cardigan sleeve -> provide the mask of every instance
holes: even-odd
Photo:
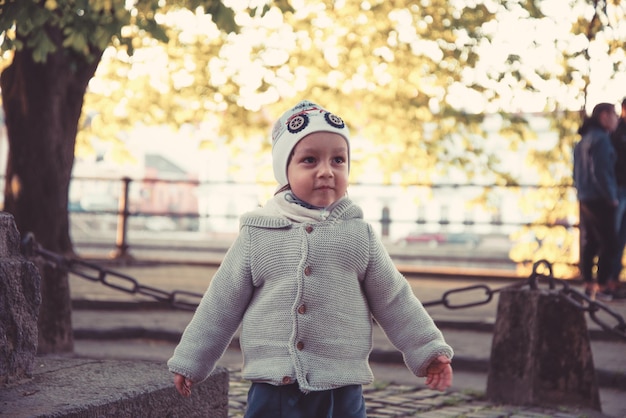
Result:
[[[407,367],[416,375],[421,377],[426,375],[426,371],[431,361],[440,355],[452,358],[453,350],[445,341],[441,332],[414,293],[408,282],[397,269],[383,245],[370,227],[370,259],[365,277],[363,281],[364,290],[372,313],[375,319],[395,347],[402,352]]]
[[[184,332],[172,356],[167,363],[170,371],[184,376],[195,382],[203,381],[208,377],[215,367],[216,363],[226,350],[239,326],[253,293],[253,287],[250,273],[249,258],[249,251],[250,243],[248,229],[244,227],[224,258],[222,263],[216,272],[196,311]]]

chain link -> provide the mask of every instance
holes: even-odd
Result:
[[[424,307],[442,305],[448,309],[463,309],[488,304],[493,300],[494,295],[508,289],[520,289],[539,290],[541,285],[547,284],[549,291],[581,311],[588,313],[591,319],[604,330],[626,339],[626,323],[621,315],[603,303],[593,300],[583,293],[571,287],[566,280],[556,279],[553,274],[551,263],[546,260],[541,260],[534,263],[532,272],[528,279],[494,289],[484,284],[473,285],[449,290],[443,293],[441,299],[423,302]],[[42,248],[35,240],[33,234],[26,234],[22,242],[22,253],[27,257],[39,256],[61,268],[80,277],[126,293],[146,296],[167,304],[176,309],[195,311],[203,295],[198,293],[181,290],[176,290],[169,292],[153,287],[142,285],[134,278],[122,273],[100,267],[96,264],[73,258],[68,258]],[[483,290],[482,295],[474,301],[461,303],[455,303],[454,299],[464,294]],[[613,319],[614,325],[606,321],[600,314]]]

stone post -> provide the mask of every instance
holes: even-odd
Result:
[[[196,385],[190,398],[182,398],[174,388],[172,376],[163,362],[142,361],[138,360],[120,361],[48,356],[37,356],[38,334],[37,326],[40,302],[40,275],[35,265],[20,255],[20,237],[12,215],[0,211],[0,417],[201,417],[228,418],[229,371],[219,366],[208,379]]]
[[[0,212],[0,383],[5,384],[14,382],[31,375],[37,351],[38,333],[37,324],[39,308],[41,302],[40,287],[40,275],[34,264],[26,260],[20,253],[20,235],[15,224],[13,216],[5,212]]]
[[[490,401],[519,405],[571,406],[601,410],[598,388],[587,327],[583,312],[559,297],[554,291],[507,289],[500,293],[490,359],[487,386],[487,397]]]

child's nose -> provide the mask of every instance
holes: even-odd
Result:
[[[319,167],[319,172],[318,172],[320,176],[331,176],[333,175],[332,164],[329,162],[322,162]]]

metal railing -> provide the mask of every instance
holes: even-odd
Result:
[[[239,216],[269,198],[273,191],[273,185],[226,182],[203,182],[185,179],[133,179],[125,177],[120,179],[102,178],[74,178],[71,183],[70,210],[71,218],[75,220],[82,216],[90,216],[94,219],[107,217],[110,223],[115,218],[115,247],[120,256],[126,254],[132,243],[129,237],[129,229],[185,229],[236,233]],[[578,227],[572,217],[545,222],[540,208],[534,213],[522,214],[516,201],[525,199],[524,195],[541,189],[565,190],[574,209],[575,196],[570,186],[509,185],[503,186],[472,184],[451,184],[392,186],[372,184],[355,184],[350,186],[350,197],[364,208],[366,220],[376,225],[382,237],[398,237],[400,232],[408,236],[410,232],[453,234],[470,233],[478,235],[493,234],[509,234],[524,227],[561,227],[569,229]],[[481,196],[492,203],[471,203]],[[160,226],[150,220],[161,221]],[[186,194],[186,201],[180,198]]]

